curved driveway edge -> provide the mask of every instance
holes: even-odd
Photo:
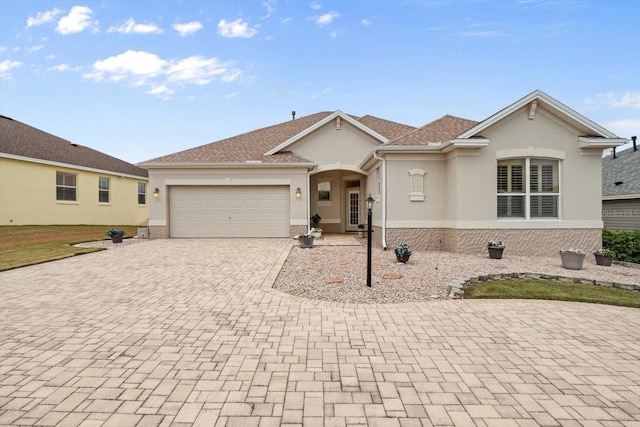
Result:
[[[243,425],[345,425],[613,426],[640,426],[640,309],[587,304],[540,301],[474,300],[379,305],[323,303],[286,295],[269,288],[292,245],[290,240],[158,240],[0,273],[0,425]]]

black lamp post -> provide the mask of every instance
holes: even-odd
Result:
[[[369,196],[366,200],[367,204],[367,222],[368,226],[367,233],[367,286],[371,288],[371,281],[372,259],[372,211],[374,200],[370,193]]]

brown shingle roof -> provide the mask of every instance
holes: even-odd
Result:
[[[308,162],[310,161],[291,152],[285,151],[269,156],[264,156],[265,153],[321,121],[333,113],[329,112],[321,112],[260,129],[236,136],[183,151],[156,158],[143,162],[143,164],[162,163],[241,163],[252,160],[267,163],[290,162]],[[415,129],[414,127],[370,116],[357,117],[349,116],[389,139],[405,134]]]
[[[413,131],[390,142],[388,145],[400,145],[404,146],[425,145],[431,142],[445,142],[455,138],[478,124],[478,122],[449,115],[444,116],[426,125]]]
[[[269,156],[263,156],[266,152],[276,147],[283,142],[293,137],[331,114],[330,112],[321,112],[260,129],[236,136],[183,151],[152,159],[141,163],[222,163],[231,162],[240,163],[253,160],[267,163],[288,162],[308,162],[310,161],[290,152],[282,152]]]
[[[391,121],[382,119],[371,115],[368,115],[355,119],[369,128],[391,140],[398,138],[415,130],[415,127]]]
[[[142,177],[148,177],[148,171],[116,158],[84,146],[73,144],[69,141],[50,134],[13,119],[0,115],[0,153],[89,168]]]

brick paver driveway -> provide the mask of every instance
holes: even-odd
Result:
[[[0,274],[0,425],[242,425],[332,425],[627,426],[640,426],[640,310],[574,303],[507,301],[439,301],[419,304],[352,306],[309,301],[278,293],[270,287],[291,243],[284,240],[169,240],[147,242]]]

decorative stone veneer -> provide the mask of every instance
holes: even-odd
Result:
[[[502,240],[505,244],[505,256],[513,255],[524,256],[556,256],[561,249],[572,247],[581,249],[590,254],[601,246],[601,229],[460,229],[455,231],[455,252],[470,254],[483,254],[487,252],[486,245],[489,240]]]
[[[391,248],[401,243],[408,243],[414,250],[432,250],[481,255],[486,253],[486,243],[491,240],[503,240],[506,246],[505,256],[513,255],[528,256],[556,256],[560,249],[571,247],[581,248],[589,254],[601,246],[601,229],[452,229],[388,228],[387,233],[387,246]],[[381,236],[377,235],[373,238],[376,245],[381,246]],[[380,232],[376,226],[376,234]]]
[[[149,226],[149,239],[165,239],[169,237],[168,234],[168,227],[166,226]]]
[[[412,250],[426,251],[427,250],[442,251],[447,250],[445,247],[445,229],[442,229],[398,228],[387,229],[387,242],[388,248],[392,248],[404,243],[409,244]]]
[[[556,281],[561,282],[567,282],[589,284],[605,287],[609,287],[640,292],[640,284],[636,285],[632,284],[625,284],[614,282],[602,281],[594,279],[578,278],[539,273],[531,273],[525,272],[521,273],[507,272],[497,272],[495,273],[481,273],[476,275],[463,277],[455,279],[449,284],[450,298],[463,298],[464,291],[468,286],[472,286],[477,283],[489,281],[529,279],[539,279]]]

